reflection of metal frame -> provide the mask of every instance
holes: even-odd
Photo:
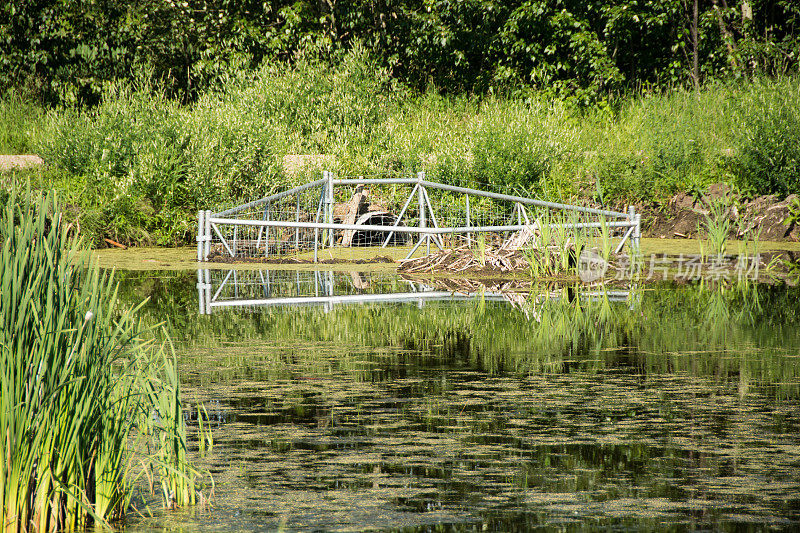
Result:
[[[335,294],[334,271],[313,271],[313,289],[308,291],[310,295],[300,295],[302,287],[300,276],[300,271],[297,271],[296,296],[273,296],[271,290],[274,284],[272,277],[275,271],[268,270],[244,271],[229,270],[214,291],[210,269],[198,269],[198,304],[200,314],[211,314],[213,308],[225,308],[240,307],[245,308],[291,306],[323,306],[327,312],[335,305],[377,303],[394,303],[413,302],[422,307],[426,301],[471,301],[475,294],[461,294],[448,291],[437,291],[423,284],[402,280],[409,285],[409,292],[358,294]],[[252,274],[258,272],[259,285],[264,294],[264,298],[240,297],[241,290],[240,279],[242,273]],[[486,293],[482,295],[486,300],[500,302],[505,301],[504,295],[500,293]],[[226,289],[233,292],[231,296],[225,295]]]
[[[581,296],[586,299],[590,299],[594,300],[603,297],[607,298],[611,302],[628,302],[632,293],[630,290],[609,290],[607,291],[599,291],[585,292],[581,293]]]
[[[345,284],[346,288],[338,291],[334,271],[295,271],[294,275],[287,271],[261,270],[230,270],[222,276],[218,286],[214,286],[210,269],[198,269],[198,306],[200,314],[211,314],[214,308],[300,307],[322,306],[327,313],[336,305],[379,303],[416,303],[421,309],[427,301],[470,302],[478,298],[492,302],[505,302],[518,307],[521,293],[482,292],[466,293],[438,290],[419,282],[401,279],[401,282],[408,284],[408,290],[389,293],[363,292],[372,285],[364,273],[340,273],[339,280],[350,278]],[[632,291],[617,290],[613,291],[596,291],[581,293],[582,298],[592,299],[605,298],[613,302],[630,302],[633,307]],[[278,273],[294,276],[294,280],[284,279],[279,281],[273,278]],[[559,298],[556,294],[545,293],[538,295],[537,299],[548,299]],[[284,290],[276,290],[280,285]],[[225,271],[213,271],[220,274]]]

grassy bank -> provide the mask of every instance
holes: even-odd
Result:
[[[681,91],[633,97],[617,103],[617,108],[579,109],[562,102],[536,98],[456,97],[412,93],[398,85],[357,49],[336,66],[301,60],[291,68],[274,65],[223,79],[191,105],[181,106],[145,83],[107,86],[100,106],[90,109],[59,109],[46,112],[6,98],[0,105],[17,111],[0,115],[0,151],[38,152],[50,166],[33,178],[60,188],[83,229],[93,240],[105,236],[122,242],[170,245],[192,241],[195,210],[257,197],[317,174],[324,167],[340,174],[357,175],[426,171],[435,179],[562,200],[622,205],[633,202],[658,202],[678,191],[697,191],[720,180],[752,194],[800,192],[800,80],[793,78],[708,85],[698,93]],[[303,160],[291,155],[325,155]]]
[[[161,485],[167,507],[195,503],[197,474],[187,460],[187,439],[175,359],[168,344],[158,344],[152,332],[142,327],[136,316],[138,308],[121,308],[112,275],[93,266],[85,269],[85,258],[63,224],[54,197],[19,196],[14,192],[1,204],[0,219],[0,399],[0,497],[3,532],[76,530],[91,524],[104,525],[125,515],[131,500],[137,475],[144,475]]]

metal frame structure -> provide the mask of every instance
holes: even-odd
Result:
[[[374,232],[384,236],[381,247],[385,248],[394,236],[401,235],[414,245],[405,257],[410,259],[424,243],[426,252],[430,253],[431,244],[440,249],[445,249],[444,235],[460,235],[469,246],[474,243],[476,234],[517,232],[532,226],[527,209],[533,208],[575,214],[584,218],[580,221],[555,223],[550,226],[566,229],[597,229],[604,227],[621,235],[614,251],[619,254],[626,242],[634,252],[638,251],[641,234],[641,217],[632,206],[625,212],[565,204],[427,181],[424,171],[417,173],[416,178],[336,178],[332,172],[324,171],[322,178],[260,199],[218,212],[204,210],[198,211],[197,258],[199,262],[208,261],[213,245],[223,254],[235,259],[240,256],[240,245],[245,241],[249,251],[267,257],[271,252],[270,241],[272,232],[282,231],[283,237],[299,249],[301,245],[301,231],[309,236],[304,242],[308,248],[313,247],[313,261],[317,263],[319,249],[337,247],[335,236],[347,231]],[[411,192],[391,225],[359,224],[337,222],[334,216],[335,188],[365,186],[411,186]],[[464,196],[463,224],[447,223],[437,213],[431,200],[431,192]],[[470,198],[510,204],[510,219],[475,225],[472,215]],[[292,215],[275,216],[270,209],[282,201],[284,206],[295,196],[296,200]],[[319,193],[315,213],[301,208],[301,196],[317,198],[316,189]],[[246,231],[257,232],[257,238],[246,240],[242,236]],[[416,212],[412,222],[408,216],[410,208]],[[313,229],[313,240],[309,237]]]

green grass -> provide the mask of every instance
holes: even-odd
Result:
[[[12,92],[0,98],[0,154],[29,154],[33,151],[32,141],[35,137],[35,130],[40,126],[44,113],[40,107],[24,100]]]
[[[135,318],[139,307],[120,307],[113,275],[87,263],[77,241],[69,236],[53,193],[44,197],[12,191],[3,201],[0,216],[0,398],[0,495],[4,531],[51,531],[84,527],[92,523],[103,525],[124,515],[133,492],[134,472],[142,466],[159,472],[166,504],[184,505],[194,503],[197,475],[186,458],[187,437],[173,352],[168,342],[160,342]]]
[[[545,198],[621,207],[636,202],[660,202],[679,191],[697,192],[717,181],[754,194],[800,192],[800,81],[797,77],[710,85],[697,92],[677,91],[618,100],[616,108],[583,109],[542,97],[510,98],[414,94],[395,84],[358,47],[336,66],[302,59],[291,66],[270,65],[226,79],[189,105],[179,105],[145,83],[108,85],[100,105],[91,109],[57,109],[46,112],[8,97],[0,100],[0,108],[13,110],[0,116],[0,132],[8,131],[6,142],[39,153],[51,167],[38,179],[61,190],[64,201],[75,206],[85,236],[96,241],[105,236],[124,243],[174,245],[193,241],[196,210],[252,199],[317,176],[324,167],[341,175],[409,174],[424,169],[430,179]],[[285,156],[317,153],[326,157],[294,171],[283,166]]]

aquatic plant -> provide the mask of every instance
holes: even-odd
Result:
[[[482,266],[485,266],[486,248],[486,241],[485,243],[486,238],[485,233],[480,233],[477,238],[477,251],[475,254],[476,258],[479,259]]]
[[[173,351],[169,342],[156,342],[152,329],[142,327],[136,317],[139,307],[120,309],[113,274],[100,271],[79,249],[79,245],[63,225],[54,193],[45,197],[11,191],[0,213],[0,399],[0,497],[3,526],[5,532],[37,530],[41,532],[80,528],[96,522],[104,525],[123,516],[131,498],[134,464],[159,465],[166,499],[178,505],[193,503],[198,486],[195,473],[186,456],[187,440]],[[151,442],[159,443],[154,454],[143,453]]]
[[[800,198],[796,197],[790,202],[788,207],[789,213],[785,220],[783,222],[784,225],[789,226],[796,224],[800,224]]]
[[[722,202],[710,202],[708,206],[708,212],[704,216],[704,220],[701,228],[698,228],[698,234],[700,229],[704,231],[706,238],[706,242],[710,251],[714,257],[719,258],[724,255],[727,250],[728,235],[731,228],[731,222],[727,212],[727,206]],[[705,260],[704,249],[701,245],[701,254]]]
[[[611,235],[611,231],[608,225],[605,216],[600,216],[599,241],[599,247],[602,253],[603,258],[606,262],[610,260],[613,249]]]
[[[744,234],[744,235],[741,241],[740,250],[740,259],[752,258],[755,260],[759,260],[762,251],[761,236],[761,228],[754,228],[754,229]]]
[[[613,248],[611,237],[611,231],[604,218],[600,222],[600,228],[593,234],[586,228],[577,227],[582,220],[577,213],[555,216],[546,212],[537,219],[539,231],[535,246],[526,250],[526,257],[529,263],[529,272],[534,277],[579,274],[579,257],[582,251],[590,245],[598,246],[603,258],[607,262],[611,259]]]

